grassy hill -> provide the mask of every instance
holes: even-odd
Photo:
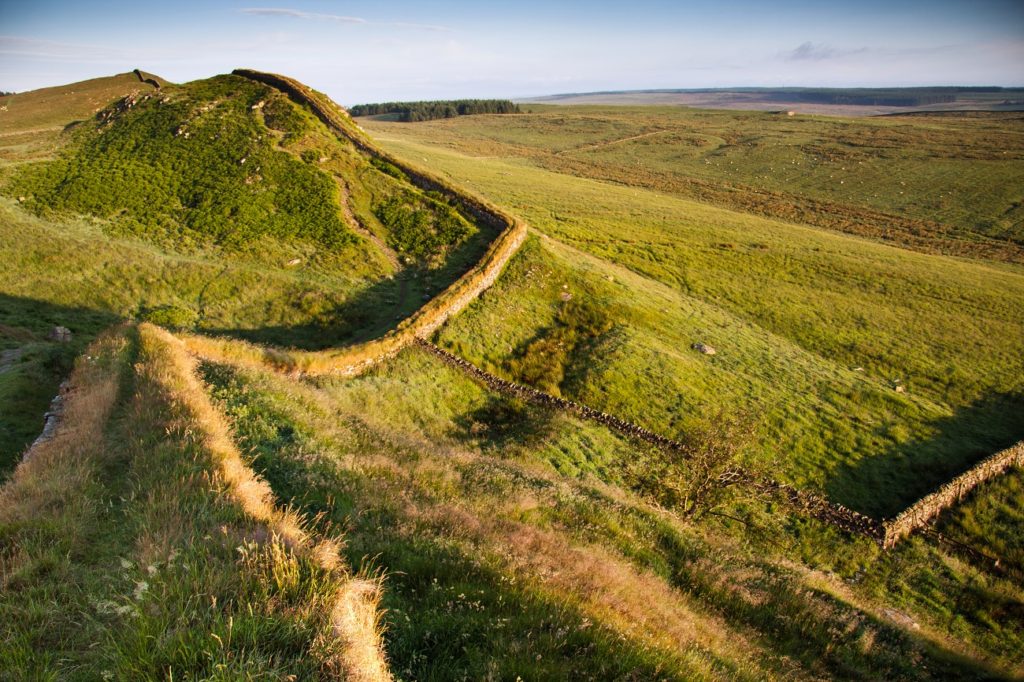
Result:
[[[121,328],[103,335],[77,364],[63,422],[53,438],[33,450],[32,456],[0,492],[0,616],[0,665],[5,679],[152,679],[191,676],[208,679],[297,676],[307,678],[353,671],[359,647],[377,649],[374,620],[341,620],[336,614],[338,605],[373,614],[373,603],[358,604],[351,596],[362,584],[337,558],[337,538],[317,537],[296,514],[276,508],[268,488],[240,461],[223,424],[192,374],[190,361],[167,333],[148,326],[139,329]]]
[[[197,329],[287,346],[324,347],[377,336],[413,311],[476,262],[496,232],[447,196],[418,189],[398,167],[376,157],[353,125],[342,137],[327,129],[312,113],[273,88],[234,75],[178,86],[154,79],[159,89],[130,74],[6,97],[0,117],[5,133],[0,139],[1,249],[8,266],[0,277],[0,350],[10,351],[0,372],[0,395],[23,396],[0,415],[0,460],[12,457],[23,448],[80,343],[66,350],[44,341],[52,325],[68,326],[84,343],[105,324],[120,318],[146,319],[175,328]]]
[[[819,488],[836,500],[875,515],[890,515],[978,459],[1022,437],[1024,282],[1019,267],[920,254],[868,241],[716,208],[666,195],[532,168],[517,159],[479,159],[397,138],[396,128],[373,122],[390,137],[383,142],[398,153],[425,158],[457,180],[519,212],[544,237],[520,252],[499,284],[440,334],[442,345],[501,375],[549,388],[670,435],[683,433],[721,410],[743,412],[757,427],[759,449],[751,458],[793,482]],[[579,303],[602,312],[604,327],[563,344],[562,330],[580,325],[565,314]],[[715,357],[702,356],[689,346],[704,341],[719,351]],[[402,127],[417,139],[431,123]]]

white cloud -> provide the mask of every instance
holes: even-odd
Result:
[[[331,21],[340,23],[357,24],[368,24],[366,20],[358,17],[308,12],[286,8],[244,8],[238,11],[244,14],[260,16],[288,17],[298,19],[325,21]]]
[[[853,49],[841,49],[823,44],[816,44],[808,41],[803,43],[794,49],[785,53],[784,58],[789,61],[819,61],[839,58],[855,54],[862,54],[869,50],[864,47]]]
[[[239,10],[240,13],[256,16],[283,17],[305,20],[334,22],[348,24],[354,24],[388,26],[399,28],[410,28],[422,30],[441,32],[449,32],[453,30],[446,26],[408,22],[372,22],[359,17],[309,12],[288,8],[244,8]]]

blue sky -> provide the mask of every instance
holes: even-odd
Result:
[[[382,100],[463,97],[512,97],[613,89],[755,86],[861,86],[959,84],[1024,85],[1024,0],[902,0],[733,2],[636,0],[611,3],[520,0],[502,3],[462,0],[376,3],[339,0],[242,0],[229,2],[182,0],[152,6],[128,1],[0,0],[0,90],[20,91],[140,68],[181,83],[243,66],[286,73],[324,91],[343,104]]]

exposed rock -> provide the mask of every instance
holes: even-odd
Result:
[[[905,386],[901,385],[895,385],[894,389],[896,393],[904,393],[907,391],[906,390]]]
[[[691,348],[703,354],[708,355],[714,355],[717,353],[716,349],[702,342],[697,342],[692,344]]]
[[[66,400],[66,395],[70,385],[67,380],[60,385],[58,394],[52,400],[48,411],[44,414],[43,421],[43,429],[41,433],[24,453],[23,460],[27,461],[33,453],[37,445],[52,438],[60,422],[64,411]]]
[[[64,343],[70,342],[72,339],[72,333],[68,328],[61,326],[54,326],[47,335],[48,340]]]
[[[303,260],[300,258],[294,258],[290,260],[286,263],[287,268],[288,267],[293,267],[300,264]]]
[[[904,627],[919,631],[920,627],[919,624],[906,614],[891,608],[887,608],[882,611],[884,615],[893,622]]]
[[[572,295],[571,293],[567,291],[563,291],[560,295],[560,299],[567,302],[568,301],[572,299]]]

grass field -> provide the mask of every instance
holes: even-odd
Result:
[[[953,116],[948,115],[851,119],[820,116],[788,116],[762,112],[706,111],[675,107],[573,107],[529,105],[530,114],[511,117],[479,116],[409,125],[366,120],[365,127],[376,133],[454,150],[472,156],[522,159],[530,165],[577,177],[587,177],[703,201],[752,213],[896,242],[926,251],[987,256],[1019,262],[1024,258],[1024,119],[1019,112]]]
[[[55,438],[36,448],[0,493],[0,660],[4,679],[170,679],[193,676],[209,679],[316,677],[344,667],[343,639],[336,636],[331,616],[335,598],[346,589],[345,575],[327,569],[294,540],[302,534],[295,517],[275,509],[243,466],[236,467],[210,427],[209,415],[195,408],[205,400],[181,371],[183,354],[152,328],[108,331],[78,363],[73,379],[74,392]]]
[[[545,355],[562,393],[674,436],[722,408],[747,413],[760,429],[760,451],[751,458],[793,482],[820,488],[832,498],[871,514],[890,515],[977,459],[1020,438],[1024,324],[1024,275],[1014,266],[921,254],[859,239],[708,206],[661,194],[537,169],[519,159],[482,159],[395,138],[395,130],[418,129],[418,125],[388,130],[384,143],[397,153],[427,159],[459,181],[520,213],[542,236],[519,255],[497,286],[440,334],[442,343],[494,372],[521,380],[531,378],[519,371],[527,354],[547,353],[543,340],[560,327],[556,318],[566,295],[603,309],[612,327],[572,352]],[[694,342],[707,342],[719,351],[712,359],[689,349]]]
[[[443,196],[414,189],[402,170],[334,138],[308,111],[254,82],[224,77],[154,91],[124,76],[80,86],[93,98],[125,87],[137,94],[91,119],[93,105],[42,92],[19,97],[85,121],[66,130],[23,128],[0,145],[0,410],[0,586],[0,670],[25,678],[385,678],[381,648],[394,679],[670,679],[674,680],[995,679],[1024,675],[1021,471],[987,483],[940,519],[936,535],[914,535],[890,551],[793,512],[777,498],[736,485],[693,503],[705,474],[696,455],[685,461],[598,425],[497,395],[416,345],[354,377],[301,375],[197,362],[171,334],[131,320],[294,347],[327,348],[383,333],[476,261],[494,233]],[[387,149],[523,216],[532,232],[495,284],[435,334],[438,344],[496,374],[566,396],[704,449],[724,448],[750,470],[794,483],[877,517],[891,515],[978,459],[1024,436],[1024,270],[1020,264],[1019,123],[1007,117],[865,121],[600,106],[414,125],[362,120]],[[58,383],[74,366],[73,393],[62,433],[14,469]],[[965,192],[950,211],[928,204],[925,183],[898,191],[890,180],[930,173],[931,191]],[[786,155],[809,167],[804,175],[773,172]],[[852,161],[836,195],[822,175]],[[71,344],[46,338],[54,324],[73,329]]]

